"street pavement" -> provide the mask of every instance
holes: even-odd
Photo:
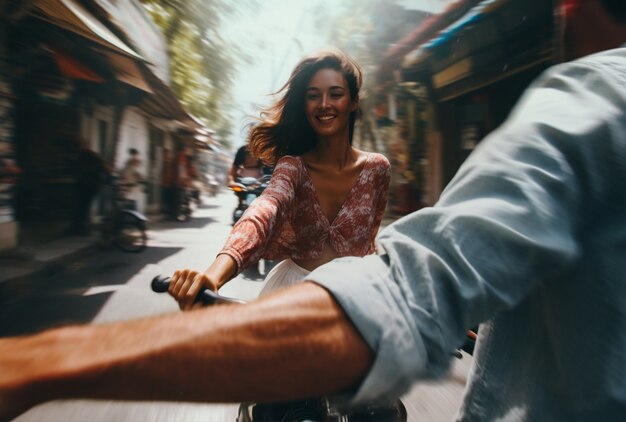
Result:
[[[221,247],[231,227],[231,213],[236,204],[236,198],[227,191],[223,191],[213,198],[206,198],[189,222],[155,222],[150,225],[148,250],[140,254],[130,254],[111,249],[90,249],[91,253],[74,254],[73,259],[57,260],[57,265],[27,277],[20,277],[18,289],[4,290],[0,300],[0,336],[17,335],[70,323],[102,323],[143,317],[178,311],[177,305],[169,295],[152,293],[148,285],[156,274],[170,274],[178,268],[204,269]],[[67,400],[46,403],[36,407],[17,418],[16,422],[81,421],[164,421],[234,421],[237,413],[237,404],[201,404],[169,402],[133,402],[82,400]],[[408,421],[449,421],[453,419],[460,402],[472,357],[464,354],[463,359],[455,359],[449,376],[443,381],[416,384],[402,399],[407,409]],[[262,275],[242,274],[221,288],[220,294],[247,300],[254,300],[263,286]],[[44,255],[55,251],[41,251]]]

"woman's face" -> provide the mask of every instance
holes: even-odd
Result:
[[[314,74],[306,88],[305,97],[305,112],[309,123],[318,136],[327,137],[345,133],[348,134],[349,120],[350,113],[356,109],[357,105],[357,101],[352,101],[347,83],[342,73],[333,69],[320,69]]]

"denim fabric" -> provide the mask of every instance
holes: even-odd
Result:
[[[452,350],[462,343],[466,328],[482,322],[464,401],[457,419],[471,421],[626,421],[626,48],[619,48],[551,68],[528,89],[506,123],[487,137],[466,161],[434,207],[421,210],[395,222],[381,233],[378,241],[385,255],[338,259],[312,272],[307,278],[329,289],[377,355],[371,370],[354,395],[353,401],[399,397],[415,380],[442,376],[449,368]]]

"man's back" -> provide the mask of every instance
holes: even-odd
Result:
[[[549,139],[544,150],[547,156],[536,159],[552,161],[551,165],[536,168],[547,172],[545,179],[555,178],[555,189],[560,181],[571,191],[554,211],[559,212],[571,234],[544,240],[571,256],[561,272],[552,279],[544,277],[527,299],[512,310],[503,312],[480,328],[485,340],[476,353],[475,381],[469,388],[466,415],[481,416],[480,403],[496,400],[508,405],[490,416],[497,417],[519,414],[530,420],[626,420],[626,114],[626,48],[596,55],[553,71],[556,76],[546,78],[545,86],[529,92],[525,109],[534,109],[537,115],[552,113],[551,117],[543,117],[541,126],[536,126],[537,136]],[[516,401],[517,395],[530,397],[536,409]],[[515,133],[515,118],[508,129]],[[518,266],[523,266],[525,257],[520,255]],[[489,159],[489,152],[477,158]]]
[[[470,420],[625,420],[626,414],[626,233],[626,48],[603,53],[554,69],[529,91],[510,119],[459,173],[450,190],[467,189],[473,183],[483,183],[500,173],[505,177],[516,173],[498,166],[516,166],[519,179],[505,185],[510,191],[500,190],[500,198],[513,205],[531,203],[534,209],[519,209],[507,223],[506,230],[516,231],[526,218],[535,222],[534,213],[548,225],[523,232],[528,242],[514,242],[513,249],[504,242],[485,256],[495,266],[488,273],[518,273],[496,283],[520,283],[519,293],[529,288],[529,295],[518,304],[517,288],[495,286],[494,293],[514,292],[497,298],[505,309],[480,328],[480,340],[475,355],[476,361],[461,417]],[[535,253],[544,253],[552,258],[536,257]],[[489,166],[487,173],[476,168]],[[444,199],[441,206],[450,204]]]

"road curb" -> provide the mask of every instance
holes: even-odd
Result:
[[[92,253],[100,248],[104,245],[100,239],[94,239],[92,242],[88,243],[48,260],[36,260],[33,255],[33,259],[24,261],[25,269],[23,273],[17,275],[0,278],[0,301],[5,301],[16,295],[30,291],[39,287],[49,278],[66,268],[69,264]]]

